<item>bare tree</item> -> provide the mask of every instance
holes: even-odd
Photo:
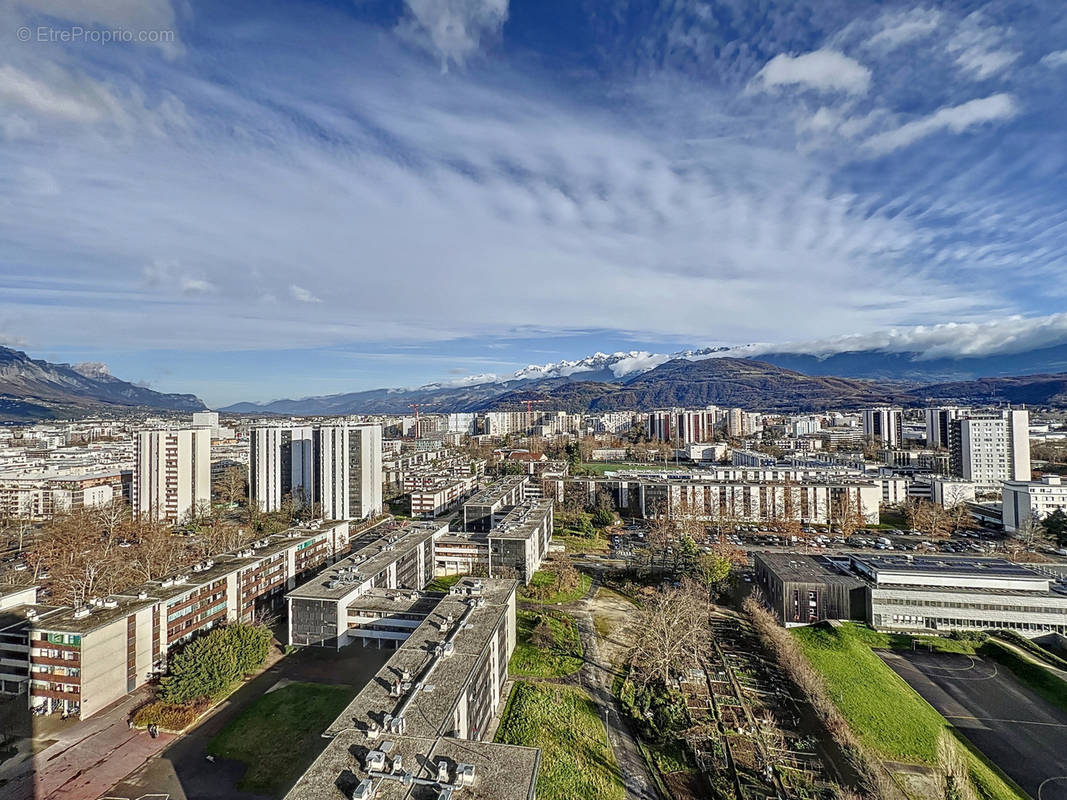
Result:
[[[173,535],[170,527],[164,523],[153,521],[140,522],[137,531],[137,540],[128,557],[130,565],[138,580],[147,581],[174,574],[187,564],[194,556],[186,538]]]
[[[950,517],[943,507],[927,500],[913,499],[907,502],[905,506],[905,515],[911,528],[918,531],[931,538],[944,538],[950,535]]]
[[[217,495],[222,502],[229,505],[243,501],[246,495],[247,485],[245,470],[237,465],[227,468],[216,482],[214,488]]]
[[[637,677],[644,685],[656,681],[669,683],[671,676],[679,674],[696,665],[699,654],[707,642],[708,629],[705,625],[693,624],[694,619],[699,619],[700,609],[692,592],[682,589],[670,588],[658,592],[638,611],[636,629],[642,631],[633,648],[632,655]]]

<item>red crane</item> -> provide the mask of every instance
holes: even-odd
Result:
[[[425,402],[427,403],[414,403],[407,406],[414,409],[414,422],[415,434],[414,438],[418,439],[421,435],[419,423],[419,408],[429,406],[435,405],[435,403]]]
[[[528,399],[526,400],[521,400],[517,401],[517,402],[526,404],[526,410],[527,414],[532,413],[532,408],[530,407],[534,404],[543,404],[549,402],[546,400],[532,400]]]

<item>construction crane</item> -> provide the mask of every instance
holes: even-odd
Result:
[[[419,423],[419,408],[422,407],[432,406],[436,403],[426,402],[424,403],[416,403],[408,404],[408,407],[414,408],[414,418],[415,438],[417,439],[421,437],[421,433]]]
[[[539,400],[534,400],[529,399],[525,400],[521,400],[515,401],[521,404],[525,404],[527,414],[532,414],[532,408],[531,408],[533,404],[543,404],[549,402],[549,401],[543,399]]]

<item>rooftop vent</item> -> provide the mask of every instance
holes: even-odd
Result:
[[[73,615],[74,619],[82,619],[89,616],[91,612],[91,608],[88,606],[82,606],[74,610]]]
[[[440,783],[449,783],[449,765],[447,759],[440,759],[437,763],[437,775],[436,780]]]
[[[455,785],[462,787],[469,787],[474,784],[475,776],[475,765],[466,763],[460,763],[457,767]]]
[[[380,750],[371,750],[366,754],[364,766],[366,771],[380,771],[384,770],[386,758],[385,753]]]

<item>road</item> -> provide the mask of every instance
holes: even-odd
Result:
[[[885,662],[906,681],[979,749],[1036,800],[1067,800],[1067,712],[1050,704],[1024,686],[994,662],[973,656],[902,651],[878,652]]]

